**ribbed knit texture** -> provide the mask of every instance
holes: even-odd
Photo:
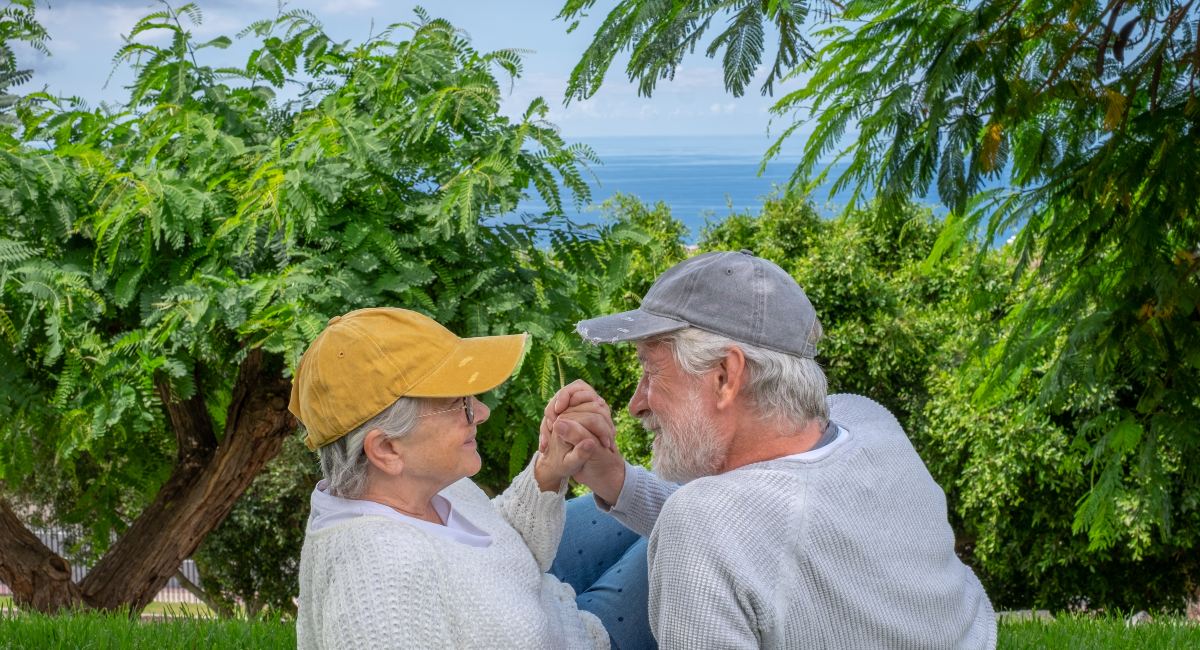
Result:
[[[723,474],[694,480],[671,494],[671,486],[643,471],[631,472],[613,514],[637,532],[653,528],[649,544],[651,626],[662,648],[994,648],[997,628],[990,601],[976,577],[956,556],[942,489],[935,483],[895,418],[883,407],[863,396],[835,395],[829,398],[832,420],[843,427],[845,435],[814,459],[781,459],[753,464]]]
[[[540,492],[530,464],[503,494],[492,501],[467,478],[441,492],[471,522],[493,536],[488,548],[475,548],[431,535],[409,524],[370,515],[307,533],[301,556],[297,641],[299,649],[373,648],[609,648],[609,638],[598,618],[576,608],[573,589],[547,573],[561,538],[564,519],[563,493]]]

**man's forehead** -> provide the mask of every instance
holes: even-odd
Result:
[[[660,341],[651,340],[649,341],[639,341],[636,343],[637,353],[637,357],[643,366],[650,365],[655,363],[661,361],[662,355],[666,353],[666,346]]]

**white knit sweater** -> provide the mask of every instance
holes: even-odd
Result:
[[[564,512],[562,493],[541,492],[532,474],[532,462],[498,498],[491,500],[467,478],[440,493],[452,502],[454,510],[491,535],[493,543],[485,548],[472,547],[431,534],[409,524],[378,516],[364,516],[307,533],[301,555],[297,641],[299,649],[374,648],[609,648],[609,638],[598,618],[576,608],[573,589],[545,572],[553,560],[562,535]]]
[[[757,463],[676,488],[639,468],[628,468],[625,486],[612,513],[638,534],[649,534],[650,620],[657,641],[666,650],[688,648],[993,648],[996,643],[996,626],[990,601],[976,577],[956,556],[943,493],[928,472],[895,418],[883,407],[863,396],[835,395],[829,398],[831,417],[844,430],[834,442],[812,454]]]

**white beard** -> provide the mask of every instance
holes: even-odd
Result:
[[[679,416],[667,421],[657,415],[649,415],[641,419],[643,427],[655,434],[652,444],[652,467],[655,473],[666,480],[678,483],[685,483],[696,478],[719,473],[727,458],[727,449],[720,444],[714,424],[700,413],[698,396],[692,393],[682,402]]]

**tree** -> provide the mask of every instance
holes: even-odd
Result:
[[[1052,2],[1047,3],[853,0],[837,11],[836,20],[813,33],[814,58],[783,75],[801,86],[780,98],[773,110],[782,117],[796,116],[767,154],[772,155],[802,127],[813,130],[792,180],[800,184],[848,162],[834,186],[874,190],[889,210],[933,185],[950,210],[929,260],[931,266],[977,233],[992,243],[1010,237],[1014,264],[1008,287],[1014,297],[983,334],[963,381],[977,381],[969,393],[982,408],[1029,396],[1034,408],[1015,410],[1018,418],[1048,412],[1071,423],[1073,443],[1089,450],[1082,469],[1090,475],[1084,492],[1076,495],[1072,531],[1087,535],[1092,553],[1117,546],[1135,563],[1154,546],[1194,548],[1184,527],[1194,519],[1200,487],[1196,422],[1200,417],[1200,221],[1193,189],[1200,180],[1200,102],[1197,97],[1200,6],[1193,2]],[[692,23],[625,19],[650,15],[659,2],[627,0],[611,12],[574,74],[570,97],[587,96],[599,86],[608,66],[590,64],[632,47],[630,76],[652,91],[648,77],[670,69],[717,12],[729,11],[735,26],[747,10],[772,15],[791,3],[673,3],[664,16],[691,16]],[[758,65],[757,54],[724,60],[728,90],[739,93],[747,64]],[[567,2],[562,16],[574,18],[595,2]],[[1037,390],[1018,390],[1029,380]]]
[[[580,166],[594,157],[585,146],[566,146],[549,123],[540,98],[516,121],[498,114],[498,73],[520,74],[520,58],[511,51],[477,53],[458,30],[423,14],[359,45],[332,42],[311,14],[290,10],[241,32],[257,42],[243,67],[218,70],[200,63],[207,50],[231,45],[226,36],[198,44],[186,26],[203,18],[194,5],[155,11],[138,22],[116,59],[137,72],[127,103],[113,111],[93,110],[39,93],[22,100],[0,135],[0,332],[6,343],[0,350],[0,477],[0,578],[12,588],[17,604],[48,611],[66,606],[140,610],[213,529],[297,425],[287,410],[291,367],[330,317],[357,307],[387,304],[418,308],[466,336],[529,330],[540,341],[569,326],[560,307],[584,277],[553,263],[535,244],[549,216],[516,223],[501,221],[531,186],[560,214],[564,187],[586,201]],[[511,426],[485,442],[486,480],[501,481],[528,458],[538,427],[527,407],[552,381],[536,370],[559,353],[538,343],[505,395],[515,398],[494,416]],[[20,519],[86,524],[90,534],[80,555],[98,559],[85,579],[72,583],[67,561],[43,546]],[[298,98],[280,102],[277,91],[296,87]],[[566,224],[558,238],[588,238]]]

